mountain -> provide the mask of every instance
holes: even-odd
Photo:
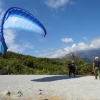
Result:
[[[80,57],[82,59],[87,62],[93,62],[93,61],[96,55],[97,56],[100,58],[100,49],[93,49],[91,50],[82,50],[75,52],[71,53],[73,54]],[[62,57],[62,59],[66,59],[70,54],[66,54],[66,55]]]

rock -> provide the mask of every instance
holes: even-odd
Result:
[[[18,91],[17,93],[20,98],[23,94],[21,91]]]
[[[3,95],[8,96],[12,95],[11,94],[11,92],[9,91],[5,91],[4,90]]]

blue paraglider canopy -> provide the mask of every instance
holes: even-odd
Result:
[[[46,36],[47,33],[45,28],[40,21],[31,14],[25,10],[17,7],[12,7],[8,9],[3,12],[0,17],[0,47],[1,45],[0,50],[0,52],[3,54],[5,54],[8,48],[5,42],[5,40],[3,34],[3,30],[5,29],[14,28],[14,29],[16,28],[28,31],[30,31],[40,34],[44,36]]]

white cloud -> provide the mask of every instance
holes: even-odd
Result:
[[[10,44],[14,43],[14,40],[16,36],[15,33],[17,33],[13,30],[4,30],[4,34],[5,42],[8,42],[6,43]]]
[[[58,49],[51,57],[51,58],[55,58],[64,56],[66,52],[66,50],[64,50]]]
[[[40,51],[35,51],[37,53]]]
[[[49,7],[54,8],[58,8],[64,6],[69,3],[70,0],[46,0],[46,2],[45,2]]]
[[[18,51],[22,52],[23,50],[23,48],[20,48],[20,45],[15,43],[16,34],[15,36],[16,32],[17,31],[11,30],[4,30],[4,35],[5,41],[8,47],[8,50],[18,52]]]
[[[70,3],[71,5],[76,4],[72,1],[70,1]]]
[[[77,43],[79,44],[73,44],[72,46],[66,47],[63,49],[58,49],[57,51],[43,55],[40,56],[44,57],[53,58],[61,57],[65,56],[65,55],[70,53],[73,52],[80,50],[87,50],[96,49],[100,48],[100,38],[96,39],[95,39],[90,42],[90,44],[87,44],[83,42]]]
[[[64,50],[67,51],[67,54],[71,52],[74,52],[80,50],[87,50],[91,48],[91,47],[83,42],[82,42],[78,44],[74,44],[70,47],[65,47]]]
[[[93,48],[100,48],[100,38],[96,39],[93,39],[95,40],[91,41],[90,47]]]
[[[73,39],[71,38],[62,38],[61,41],[66,42],[73,42]]]
[[[9,52],[10,51],[19,52],[23,52],[25,49],[30,48],[28,49],[33,49],[34,46],[32,44],[31,46],[29,42],[24,42],[21,44],[17,44],[15,40],[15,39],[17,35],[15,34],[17,34],[15,30],[4,30],[4,35],[5,41],[8,47]]]
[[[87,37],[83,37],[83,39],[87,40],[88,38]]]
[[[27,43],[24,43],[23,47],[31,49],[35,48],[34,47],[32,44],[31,46],[29,42],[25,42]]]

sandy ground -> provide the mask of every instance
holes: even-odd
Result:
[[[69,77],[66,75],[0,75],[0,100],[100,100],[100,80],[96,80],[95,81],[94,76],[76,76],[75,78],[73,77]]]

